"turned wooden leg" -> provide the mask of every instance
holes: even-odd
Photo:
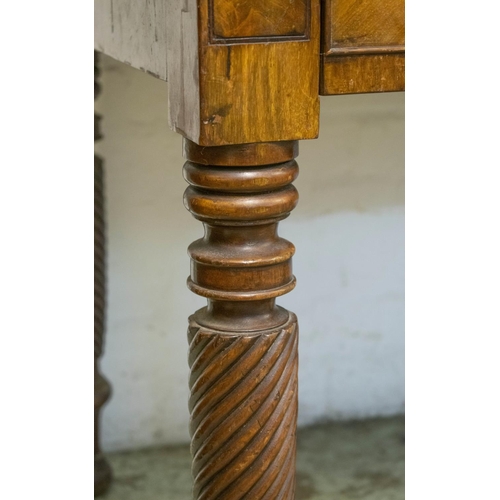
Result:
[[[184,146],[185,156],[184,177],[190,185],[185,192],[185,206],[205,227],[205,236],[190,245],[191,271],[188,286],[194,292],[208,299],[208,306],[199,310],[189,319],[190,408],[194,486],[194,499],[199,500],[290,500],[294,499],[297,407],[298,332],[296,316],[275,304],[275,298],[294,289],[295,283],[291,263],[294,245],[277,234],[278,222],[288,216],[298,201],[297,191],[291,184],[298,174],[298,166],[294,159],[298,150],[297,141],[213,147],[201,147],[185,139]]]
[[[110,395],[110,385],[99,371],[99,359],[102,353],[105,322],[105,241],[103,171],[102,159],[94,154],[94,492],[95,496],[102,494],[108,489],[111,479],[111,468],[101,452],[99,444],[99,422],[100,410]],[[99,73],[98,64],[98,55],[94,52],[94,70],[95,74],[94,87],[95,98],[99,93],[99,85],[96,81]],[[98,141],[101,137],[99,127],[100,116],[95,115],[94,124],[94,139]]]

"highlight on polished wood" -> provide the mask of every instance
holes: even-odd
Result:
[[[298,195],[292,184],[298,174],[296,142],[204,148],[186,140],[184,175],[190,185],[185,192],[185,206],[205,227],[205,236],[190,245],[191,271],[188,286],[194,292],[208,299],[208,305],[190,317],[188,329],[190,376],[191,447],[193,458],[194,496],[196,500],[233,500],[248,498],[293,500],[295,488],[295,470],[297,403],[298,328],[296,316],[275,304],[276,298],[292,290],[295,284],[291,263],[294,245],[278,235],[278,222],[288,216],[297,203]]]

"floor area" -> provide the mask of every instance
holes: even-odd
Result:
[[[296,500],[404,500],[404,417],[391,418],[326,424],[301,429],[298,434],[297,483]],[[179,446],[130,452],[110,454],[108,457],[114,472],[114,481],[108,493],[101,498],[108,500],[191,500],[190,454],[188,446]]]

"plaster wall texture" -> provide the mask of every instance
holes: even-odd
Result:
[[[295,244],[294,271],[299,283],[295,291],[279,299],[279,303],[298,314],[300,327],[299,422],[301,426],[325,420],[360,418],[404,413],[404,93],[326,97],[322,101],[320,139],[301,142],[298,162],[302,172],[295,184],[300,194],[300,203],[289,218],[280,224],[280,234]],[[102,443],[106,451],[188,442],[188,377],[186,327],[188,315],[206,304],[204,300],[188,291],[184,283],[189,272],[188,244],[202,235],[202,226],[183,208],[182,195],[186,186],[181,173],[182,166],[181,137],[167,128],[167,84],[106,57],[102,57],[102,92],[95,109],[102,114],[104,139],[95,147],[105,160],[108,243],[108,317],[102,371],[112,384],[113,394],[103,413]]]

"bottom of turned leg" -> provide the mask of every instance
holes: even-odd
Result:
[[[112,477],[112,471],[110,466],[104,455],[100,454],[94,455],[94,498],[103,494],[108,490],[111,483]]]

